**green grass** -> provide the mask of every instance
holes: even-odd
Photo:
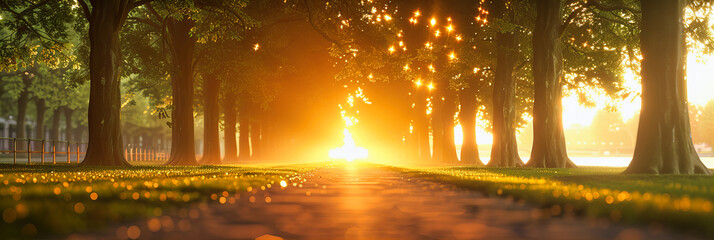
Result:
[[[452,184],[469,189],[479,190],[492,195],[510,196],[549,209],[545,214],[560,215],[566,213],[571,213],[596,218],[608,218],[616,222],[665,226],[678,230],[698,233],[714,238],[714,177],[699,175],[686,176],[678,175],[622,175],[623,168],[587,167],[568,169],[496,168],[457,167],[448,168],[422,168],[400,169],[412,176]]]
[[[301,175],[325,164],[278,166],[259,165],[247,167],[229,166],[174,167],[158,166],[116,167],[91,167],[57,164],[59,165],[0,165],[0,238],[29,238],[47,236],[59,236],[71,233],[95,230],[114,224],[139,219],[158,216],[201,202],[215,201],[228,204],[235,201],[234,194],[260,188],[269,188],[283,181],[290,183],[302,183]]]

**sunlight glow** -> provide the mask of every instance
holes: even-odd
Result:
[[[329,152],[329,157],[333,159],[342,159],[346,160],[350,162],[357,159],[366,159],[368,155],[367,149],[360,147],[356,146],[351,134],[346,127],[343,131],[344,137],[343,141],[344,145],[338,148],[332,149]]]
[[[477,125],[476,128],[476,140],[478,144],[481,144],[488,145],[493,143],[493,135],[482,128],[481,126]],[[463,142],[463,132],[461,124],[457,124],[454,128],[454,140],[455,144],[459,149]]]

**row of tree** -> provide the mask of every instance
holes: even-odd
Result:
[[[172,138],[170,165],[197,165],[194,149],[194,118],[201,108],[204,114],[204,163],[219,163],[218,134],[221,104],[226,135],[235,135],[236,111],[241,129],[241,155],[251,152],[248,134],[258,146],[285,146],[268,142],[295,141],[287,132],[299,131],[281,119],[292,105],[270,103],[300,99],[311,95],[295,93],[291,98],[290,89],[276,94],[273,89],[311,84],[310,80],[293,83],[285,80],[297,75],[308,78],[332,72],[321,65],[305,64],[311,56],[321,60],[325,55],[289,51],[294,48],[319,48],[330,42],[329,52],[341,91],[316,92],[322,101],[348,92],[348,104],[340,105],[348,125],[358,118],[361,126],[370,132],[362,135],[394,157],[408,157],[455,164],[457,160],[452,131],[457,117],[464,130],[463,164],[480,164],[475,137],[476,117],[488,119],[494,136],[490,166],[574,167],[566,152],[561,105],[563,88],[579,93],[587,103],[587,91],[599,87],[613,97],[625,97],[621,87],[623,67],[640,67],[635,61],[641,56],[643,104],[634,158],[627,173],[709,173],[693,149],[688,118],[685,79],[685,52],[691,41],[711,45],[707,14],[685,21],[685,7],[698,14],[712,7],[708,1],[663,0],[651,1],[613,0],[568,1],[564,0],[400,1],[246,1],[79,0],[77,7],[73,1],[11,1],[0,4],[8,19],[2,23],[7,36],[3,40],[3,69],[25,68],[38,61],[58,66],[63,62],[70,32],[81,36],[83,47],[77,47],[78,65],[87,72],[90,85],[88,110],[89,146],[84,165],[129,165],[124,159],[120,123],[122,78],[130,78],[129,89],[143,92],[158,108],[159,115],[169,115]],[[526,116],[533,116],[534,137],[530,160],[524,164],[517,152],[515,132]],[[234,156],[235,138],[226,137],[226,159]],[[307,23],[323,40],[314,42],[303,28]],[[305,111],[319,117],[331,111]],[[300,131],[293,135],[313,136]],[[296,121],[311,121],[314,116]]]
[[[553,0],[531,1],[484,0],[476,2],[446,1],[374,1],[354,3],[329,2],[325,15],[317,28],[332,41],[341,72],[337,79],[358,88],[365,88],[372,104],[361,106],[360,118],[364,128],[380,130],[365,134],[364,139],[381,139],[371,148],[403,149],[406,155],[439,162],[456,163],[457,159],[452,130],[457,116],[463,127],[464,143],[461,152],[461,163],[481,165],[476,146],[474,119],[478,116],[489,122],[494,138],[489,165],[505,167],[575,167],[567,154],[562,118],[562,95],[565,90],[578,94],[585,105],[590,101],[588,92],[599,89],[615,99],[637,97],[622,88],[624,68],[642,71],[642,95],[643,105],[634,157],[627,173],[709,173],[696,154],[691,140],[685,80],[685,63],[687,48],[694,45],[712,50],[709,22],[710,2],[666,0],[658,1],[571,1]],[[519,156],[516,144],[516,129],[528,117],[533,117],[533,145],[529,161],[525,164]],[[695,16],[685,18],[685,8]],[[430,147],[428,135],[433,137]]]
[[[0,112],[4,116],[13,116],[15,121],[15,131],[14,137],[21,138],[31,138],[44,139],[47,133],[45,132],[47,120],[51,123],[49,129],[49,137],[54,140],[60,140],[60,129],[63,119],[65,133],[64,140],[68,141],[81,140],[82,133],[74,130],[80,130],[86,123],[86,118],[74,117],[77,113],[86,109],[87,96],[81,96],[85,92],[79,87],[73,87],[67,86],[68,82],[63,78],[67,69],[50,68],[43,64],[34,64],[22,70],[0,73],[0,95],[5,101],[18,103],[14,105],[3,105]],[[33,136],[27,133],[28,115],[33,117],[36,123]],[[34,114],[28,113],[30,103],[34,103]],[[23,150],[26,146],[21,144],[17,147]],[[11,124],[8,118],[5,124]],[[71,99],[65,96],[76,96]]]
[[[224,131],[225,161],[255,157],[265,158],[290,155],[303,147],[324,144],[333,137],[324,137],[316,128],[337,124],[322,120],[317,124],[311,123],[309,116],[327,119],[338,114],[334,111],[323,111],[326,107],[323,101],[334,93],[319,95],[331,86],[331,73],[326,50],[330,45],[310,29],[303,6],[280,1],[83,1],[3,1],[3,45],[16,47],[3,53],[3,71],[11,75],[27,71],[38,62],[52,70],[65,69],[60,75],[68,86],[56,88],[73,90],[89,80],[89,99],[88,109],[89,145],[84,164],[105,165],[128,165],[123,156],[123,143],[134,142],[138,135],[145,139],[153,139],[145,134],[127,130],[141,124],[144,130],[154,126],[134,117],[136,111],[125,110],[146,98],[154,108],[147,111],[156,117],[169,119],[167,123],[172,132],[170,165],[198,165],[195,152],[194,118],[203,114],[204,143],[203,164],[220,163],[219,129]],[[53,94],[65,98],[74,94]],[[242,132],[236,144],[236,132]],[[47,85],[36,81],[35,85]]]

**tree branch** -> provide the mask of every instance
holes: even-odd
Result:
[[[130,17],[126,19],[129,20],[130,20],[145,24],[150,26],[154,28],[157,32],[161,31],[161,27],[163,27],[157,23],[152,21],[148,19],[139,18],[135,17]]]
[[[50,2],[50,0],[45,0],[32,6],[27,8],[18,14],[22,15],[28,12],[33,11],[33,10],[38,8]]]
[[[576,9],[568,15],[563,23],[560,28],[559,33],[561,35],[565,32],[566,28],[578,17],[584,12],[593,8],[602,11],[606,11],[606,12],[623,10],[631,12],[633,14],[641,13],[641,11],[633,8],[622,5],[614,6],[606,6],[595,0],[590,0],[581,5],[582,6]]]
[[[86,19],[89,20],[91,16],[91,12],[85,0],[77,0],[77,1],[82,8],[84,14]]]
[[[309,4],[307,0],[303,0],[304,3],[306,7],[308,16],[308,21],[313,28],[314,29],[325,39],[337,45],[341,52],[346,53],[343,46],[345,45],[341,43],[341,42],[335,39],[334,39],[328,35],[317,26],[315,24],[312,18],[312,15]]]

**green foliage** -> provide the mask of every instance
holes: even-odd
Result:
[[[73,18],[73,13],[72,9],[73,1],[37,1],[11,0],[0,2],[0,71],[13,70],[31,65],[35,62],[42,62],[54,66],[58,65],[61,59],[68,57],[63,51],[68,44],[69,33],[68,29]]]

